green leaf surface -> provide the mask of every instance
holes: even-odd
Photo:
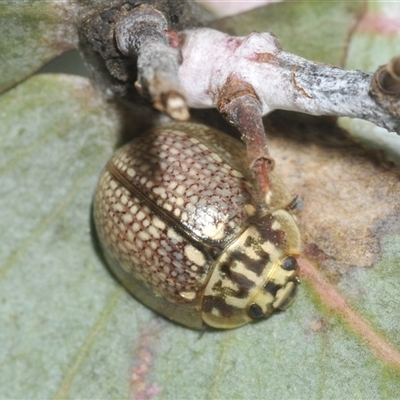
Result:
[[[76,33],[69,15],[64,7],[65,3],[54,0],[32,0],[26,1],[15,0],[11,1],[0,1],[0,63],[1,67],[0,82],[0,93],[9,88],[33,73],[51,59],[74,47],[76,40]]]
[[[312,60],[338,65],[342,64],[346,55],[346,51],[349,37],[358,20],[365,10],[366,2],[362,1],[342,2],[334,2],[322,0],[317,1],[281,2],[262,7],[234,16],[218,20],[213,23],[213,27],[234,35],[246,35],[253,31],[264,32],[271,32],[276,35],[284,50]]]
[[[156,315],[130,297],[111,276],[96,249],[90,219],[92,197],[99,173],[109,157],[117,137],[126,129],[115,106],[102,101],[86,79],[62,75],[44,75],[31,78],[0,96],[0,128],[2,156],[0,164],[0,399],[40,398],[155,399],[310,399],[397,398],[400,391],[400,325],[398,321],[400,269],[399,175],[392,169],[382,167],[373,156],[347,141],[336,127],[317,120],[277,114],[267,121],[271,129],[271,152],[276,158],[278,172],[294,193],[300,193],[304,206],[299,212],[299,222],[304,237],[305,257],[301,261],[303,281],[298,298],[290,309],[268,320],[231,331],[197,333],[173,324]]]
[[[347,307],[336,313],[329,299],[321,298],[312,279],[306,279],[296,303],[289,310],[262,323],[247,326],[234,331],[197,333],[172,324],[156,316],[125,293],[108,273],[93,244],[89,221],[91,200],[98,173],[109,155],[119,127],[114,110],[100,101],[84,78],[42,75],[32,78],[3,96],[0,102],[4,156],[1,165],[1,265],[0,269],[1,321],[0,341],[8,345],[0,347],[0,363],[5,367],[0,377],[0,398],[26,398],[28,393],[34,398],[148,398],[156,394],[161,398],[354,398],[379,397],[385,390],[387,398],[394,397],[399,389],[400,364],[395,363],[399,353],[400,337],[396,317],[400,304],[397,282],[400,278],[398,253],[400,248],[398,231],[382,241],[382,259],[372,270],[350,269],[340,285],[326,284],[348,300],[356,323],[365,320],[371,324],[368,332],[355,330],[346,318]],[[388,360],[374,348],[376,343],[366,343],[366,337],[373,342],[380,338],[393,352]],[[277,154],[279,147],[272,144],[272,151]]]

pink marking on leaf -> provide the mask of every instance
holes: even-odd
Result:
[[[400,33],[400,20],[399,16],[392,17],[388,16],[380,15],[367,14],[360,22],[356,30],[360,33],[376,34],[387,35],[396,35]]]
[[[386,363],[390,363],[397,367],[400,367],[400,352],[393,344],[388,341],[386,337],[372,327],[357,311],[353,309],[342,294],[337,290],[335,286],[326,280],[318,269],[309,261],[303,258],[299,258],[298,261],[300,268],[302,277],[310,283],[315,291],[320,297],[323,305],[332,311],[348,324],[351,330],[358,334],[377,357]]]

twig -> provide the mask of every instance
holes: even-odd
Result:
[[[398,58],[392,62],[394,72],[391,76],[397,84],[389,83],[395,89],[395,94],[385,92],[380,85],[375,85],[371,90],[371,84],[375,79],[376,74],[382,74],[379,69],[375,75],[356,70],[348,71],[329,65],[312,62],[292,54],[282,51],[276,38],[268,33],[253,33],[246,37],[233,37],[212,29],[204,28],[180,32],[180,43],[183,61],[179,69],[179,77],[190,106],[199,108],[218,107],[221,90],[232,76],[251,87],[259,101],[263,115],[277,109],[299,111],[314,115],[326,115],[345,116],[364,119],[372,122],[391,131],[400,132],[400,98],[398,94],[399,64]],[[388,81],[381,76],[379,82]]]
[[[189,118],[189,114],[185,98],[177,76],[180,58],[180,51],[170,44],[170,35],[168,35],[168,24],[163,14],[152,6],[143,4],[120,18],[115,27],[115,36],[118,49],[126,56],[137,56],[138,78],[135,86],[141,94],[151,99],[155,108],[166,113],[176,120],[185,120]]]

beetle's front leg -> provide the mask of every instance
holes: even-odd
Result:
[[[247,83],[238,76],[231,74],[228,78],[226,83],[218,94],[217,107],[220,113],[232,124],[240,131],[242,141],[246,144],[249,165],[259,190],[256,191],[256,200],[262,209],[268,206],[270,194],[270,182],[269,173],[274,169],[274,160],[271,158],[268,147],[267,140],[262,120],[262,109],[261,104],[252,86]]]

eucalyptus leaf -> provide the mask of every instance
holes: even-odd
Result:
[[[7,344],[0,349],[1,364],[5,367],[0,377],[1,398],[24,398],[29,394],[37,398],[148,398],[155,394],[160,398],[313,398],[377,397],[385,390],[392,398],[399,388],[399,368],[393,360],[399,352],[400,338],[395,321],[400,304],[397,296],[399,229],[384,234],[379,242],[382,250],[372,271],[361,267],[348,269],[342,281],[328,283],[334,292],[342,293],[352,307],[342,315],[331,308],[330,299],[317,294],[313,280],[307,277],[296,302],[289,310],[266,321],[231,331],[197,333],[170,323],[155,315],[125,293],[110,275],[95,249],[90,230],[90,204],[99,171],[110,154],[116,136],[121,128],[116,108],[102,102],[84,78],[42,75],[30,79],[1,97],[3,150],[1,170],[1,249],[0,290],[2,301],[0,341]],[[280,160],[285,159],[287,168],[280,167],[279,172],[293,189],[307,181],[304,173],[310,173],[310,161],[320,153],[309,152],[309,144],[303,140],[301,144],[305,151],[300,159],[298,142],[293,149],[285,134],[282,139],[286,145],[271,141],[271,150]],[[393,351],[392,359],[376,354],[375,343],[364,340],[372,332],[372,338],[381,337]],[[356,331],[344,318],[351,310],[359,320],[369,320],[369,333]],[[315,228],[304,210],[300,215],[306,239]],[[302,161],[303,169],[294,168],[291,160]],[[295,170],[299,179],[292,179]],[[305,130],[312,132],[312,124]]]
[[[328,2],[323,0],[308,2],[299,2],[285,1],[272,4],[242,13],[238,15],[224,18],[213,22],[213,27],[233,35],[247,35],[253,31],[274,33],[285,51],[294,53],[310,60],[338,65],[342,64],[346,55],[346,51],[350,34],[366,7],[366,2]]]
[[[37,70],[50,60],[68,50],[73,48],[77,40],[76,31],[71,16],[64,2],[53,0],[48,1],[34,0],[25,1],[15,0],[0,2],[0,88],[0,93],[11,87]]]
[[[110,322],[109,316],[128,299],[110,277],[94,250],[90,228],[90,211],[92,195],[100,169],[110,154],[118,125],[112,110],[100,101],[86,79],[64,76],[40,75],[29,79],[4,95],[0,99],[1,137],[2,156],[0,169],[1,189],[1,242],[0,293],[1,299],[0,362],[4,367],[0,379],[0,398],[50,398],[62,393],[69,378],[74,372],[78,361],[104,333],[102,328]],[[135,317],[128,323],[117,324],[117,331],[124,332],[121,336],[131,341]],[[129,353],[129,349],[119,345],[114,356]],[[104,383],[100,391],[105,395],[108,379],[104,374],[101,379]],[[121,375],[116,385],[122,388],[126,382]],[[114,373],[119,367],[109,369],[115,379]]]
[[[124,109],[103,99],[85,78],[62,75],[43,75],[30,78],[0,96],[0,128],[2,156],[0,160],[0,301],[0,399],[42,398],[229,399],[265,398],[300,399],[398,398],[400,390],[400,330],[398,321],[400,278],[400,183],[398,171],[381,164],[375,156],[351,142],[332,121],[277,112],[265,121],[270,136],[271,154],[276,158],[276,169],[292,192],[300,194],[298,217],[304,241],[304,254],[301,260],[303,282],[296,303],[286,311],[267,320],[232,331],[195,332],[173,324],[154,314],[127,294],[109,273],[97,248],[91,223],[91,201],[100,171],[110,156],[116,141],[133,129]],[[139,125],[144,123],[145,114],[140,112]]]

